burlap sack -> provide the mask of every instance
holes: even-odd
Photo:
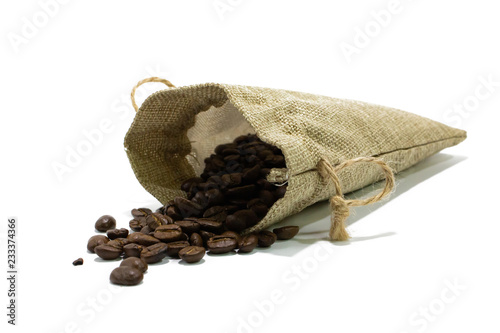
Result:
[[[179,186],[183,181],[201,173],[204,158],[210,155],[218,144],[230,142],[240,134],[255,133],[264,141],[281,149],[286,161],[286,169],[273,170],[267,179],[276,182],[288,181],[288,186],[285,196],[277,201],[260,223],[245,232],[250,232],[265,228],[319,201],[332,198],[332,205],[338,215],[348,215],[348,207],[376,201],[392,190],[393,180],[387,183],[383,193],[379,197],[353,203],[343,201],[342,191],[346,193],[362,188],[383,178],[380,167],[384,168],[385,176],[391,179],[391,170],[399,172],[436,153],[445,148],[458,144],[466,138],[466,132],[423,117],[392,108],[356,101],[333,98],[306,93],[265,88],[210,83],[163,90],[150,95],[141,106],[125,138],[124,144],[132,167],[139,182],[163,204],[177,196],[186,196]],[[172,86],[168,81],[152,77],[140,82],[160,81]],[[347,239],[348,235],[330,235],[335,239]],[[337,184],[331,187],[329,177]]]

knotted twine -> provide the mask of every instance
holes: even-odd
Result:
[[[135,99],[135,95],[136,89],[140,86],[145,83],[152,82],[156,82],[163,83],[169,87],[171,88],[175,88],[176,86],[174,85],[169,81],[165,79],[157,77],[152,77],[141,80],[137,83],[133,88],[131,92],[131,98],[132,104],[136,112],[138,111],[138,106],[136,103]]]
[[[383,198],[391,193],[395,184],[394,174],[391,168],[382,160],[374,157],[359,157],[344,162],[334,167],[330,164],[326,158],[322,158],[318,163],[318,171],[325,180],[333,183],[335,190],[335,195],[330,198],[330,207],[332,212],[331,219],[331,226],[329,234],[330,238],[335,241],[347,241],[350,237],[348,231],[347,233],[345,222],[350,213],[349,207],[354,206],[361,206],[371,204],[379,201]],[[347,200],[344,198],[340,182],[337,173],[343,169],[357,163],[364,162],[373,163],[380,166],[385,176],[385,188],[375,196],[364,199]]]

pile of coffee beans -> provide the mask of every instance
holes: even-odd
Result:
[[[97,231],[106,232],[106,236],[97,234],[89,239],[87,249],[105,260],[113,260],[124,256],[123,263],[110,274],[111,283],[123,285],[134,285],[141,282],[147,265],[159,262],[166,257],[179,258],[188,263],[195,263],[201,261],[207,251],[212,254],[221,254],[230,252],[247,253],[252,251],[257,247],[269,247],[278,240],[292,239],[300,229],[295,226],[288,226],[240,236],[240,232],[257,224],[266,215],[273,204],[285,195],[286,185],[274,185],[266,179],[272,168],[285,168],[285,161],[283,155],[279,149],[262,141],[255,135],[248,134],[237,138],[231,143],[219,145],[215,149],[215,153],[204,160],[205,166],[203,173],[198,177],[189,179],[182,183],[181,189],[186,192],[186,197],[177,197],[154,212],[147,208],[132,209],[131,213],[133,218],[129,223],[130,231],[124,228],[116,229],[116,219],[108,215],[101,216],[94,225]]]

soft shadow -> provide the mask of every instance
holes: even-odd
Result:
[[[193,263],[188,263],[186,262],[187,261],[181,260],[177,263],[184,266],[196,266],[204,263],[205,261],[205,259],[201,259],[200,261]]]
[[[307,208],[301,212],[287,218],[271,227],[272,229],[283,226],[290,225],[294,225],[299,226],[300,232],[294,239],[287,241],[275,243],[272,247],[275,250],[269,252],[273,254],[289,256],[320,240],[328,240],[328,236],[330,227],[330,210],[328,200],[315,204]],[[362,219],[386,204],[390,201],[396,200],[402,194],[421,183],[426,181],[443,171],[465,160],[467,157],[439,153],[396,175],[396,186],[394,191],[389,198],[370,205],[352,208],[352,212],[347,221],[348,226]],[[364,188],[346,195],[347,199],[365,198],[374,195],[384,187],[384,180]],[[365,237],[352,237],[351,240],[344,242],[334,242],[333,244],[341,246],[356,242],[365,241],[395,235],[394,231]]]

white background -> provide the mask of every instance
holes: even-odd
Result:
[[[363,1],[268,1],[258,0],[152,1],[57,1],[4,1],[0,6],[1,38],[1,215],[1,268],[6,271],[7,216],[18,216],[18,326],[7,325],[7,280],[0,282],[1,330],[25,332],[100,332],[160,329],[164,331],[239,332],[499,332],[500,295],[498,262],[500,226],[497,209],[500,84],[498,31],[500,26],[494,0],[455,1],[401,0],[395,8],[389,0]],[[118,262],[99,262],[85,250],[96,219],[105,213],[117,217],[119,227],[128,227],[130,208],[144,206],[156,209],[160,204],[140,186],[133,174],[123,148],[123,138],[134,116],[128,93],[138,80],[154,75],[166,78],[178,86],[207,82],[215,82],[272,87],[361,100],[402,109],[468,130],[468,140],[399,175],[397,190],[389,201],[358,209],[350,218],[351,243],[330,243],[326,239],[329,222],[327,204],[319,204],[283,222],[302,226],[297,238],[248,255],[206,256],[203,264],[186,266],[175,260],[151,267],[140,286],[113,289],[107,278]],[[66,164],[67,152],[86,144],[85,132],[98,131],[103,121],[112,124],[101,140],[90,146],[90,151],[59,178],[53,168],[55,163]],[[139,90],[138,103],[162,85],[150,84]],[[70,262],[79,257],[85,258],[85,265],[74,268]],[[357,51],[347,57],[342,50],[348,44]],[[360,32],[368,29],[370,36],[363,38]]]

